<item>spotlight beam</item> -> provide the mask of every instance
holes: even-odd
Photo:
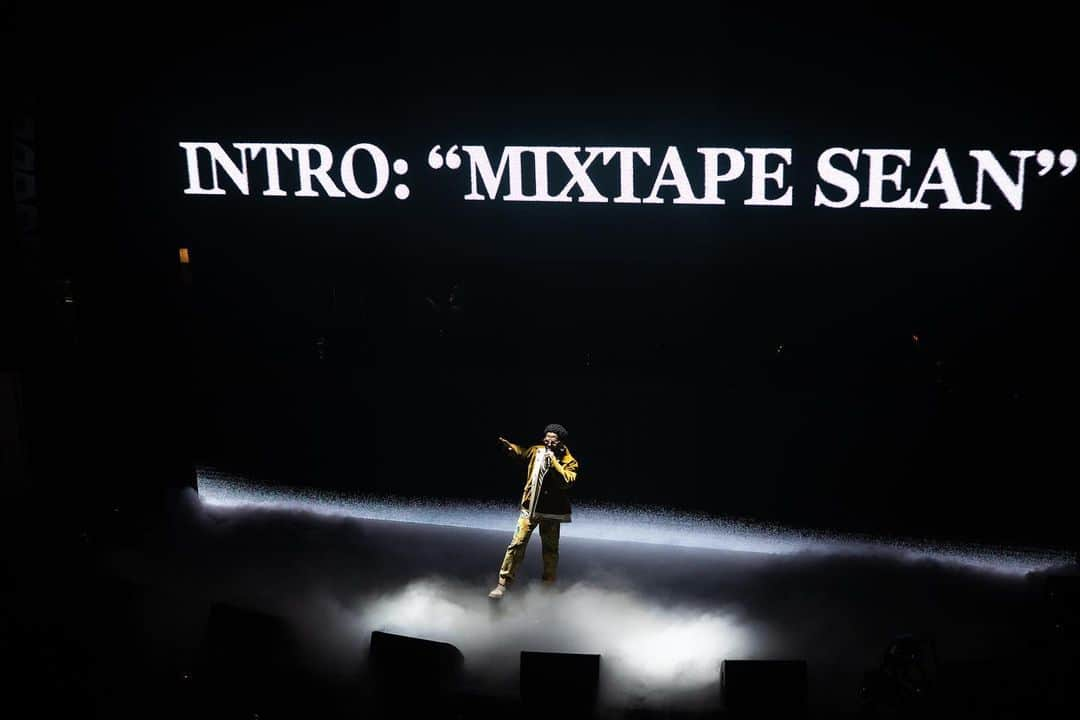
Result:
[[[574,521],[562,527],[562,537],[769,554],[888,555],[907,560],[930,560],[1011,575],[1020,575],[1068,563],[1072,559],[1067,553],[1050,549],[971,545],[805,531],[652,507],[630,507],[578,502]],[[354,496],[311,489],[261,486],[209,469],[200,469],[197,474],[199,496],[205,506],[227,508],[243,507],[294,510],[338,517],[510,532],[517,508],[506,503],[383,496]]]

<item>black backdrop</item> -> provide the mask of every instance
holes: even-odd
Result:
[[[937,146],[963,159],[968,149],[1077,148],[1068,47],[1051,36],[1061,21],[1039,11],[950,19],[913,12],[904,17],[659,8],[646,15],[568,7],[345,10],[307,5],[278,16],[261,9],[191,4],[154,17],[64,11],[43,4],[22,16],[39,128],[42,232],[54,273],[74,279],[78,303],[47,312],[70,330],[39,339],[37,457],[64,491],[110,505],[155,485],[154,476],[193,461],[242,472],[263,482],[416,495],[513,499],[520,478],[499,453],[496,435],[531,442],[548,422],[564,423],[583,465],[580,496],[685,508],[816,527],[1026,542],[1062,542],[1071,524],[1065,501],[1072,456],[1075,176],[1030,178],[1023,211],[958,212],[812,208],[816,153],[829,146],[913,148],[915,182]],[[665,146],[793,147],[796,205],[790,208],[643,206],[464,202],[465,185],[425,169],[426,152],[435,143],[628,145]],[[187,196],[181,140],[321,142],[338,150],[368,140],[409,161],[410,200],[358,200]],[[191,247],[191,286],[178,275],[176,252]],[[541,325],[559,342],[536,343]]]

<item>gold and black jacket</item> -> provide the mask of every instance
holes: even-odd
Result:
[[[565,446],[561,446],[555,455],[546,473],[542,473],[542,481],[538,483],[540,490],[533,504],[533,478],[536,463],[543,461],[545,446],[540,443],[526,448],[510,443],[511,453],[526,463],[525,484],[521,502],[522,511],[535,518],[567,522],[571,522],[571,508],[568,492],[575,484],[578,472],[578,462]]]

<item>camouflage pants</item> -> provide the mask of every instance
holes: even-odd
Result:
[[[534,528],[539,525],[542,547],[543,581],[555,581],[559,552],[560,521],[540,519],[531,522],[526,514],[521,514],[512,541],[508,547],[499,574],[499,583],[508,585],[512,582],[525,554],[526,546]]]

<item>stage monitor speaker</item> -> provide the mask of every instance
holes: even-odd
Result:
[[[285,703],[300,694],[301,666],[296,637],[284,618],[219,602],[211,608],[202,645],[197,658],[195,677],[208,702],[240,703],[243,708],[261,711],[265,717],[272,708],[282,708]]]
[[[458,689],[464,666],[464,658],[459,649],[448,643],[416,638],[377,631],[372,631],[369,652],[371,673],[377,695],[386,698],[397,698],[411,705],[436,697],[453,693]]]
[[[520,693],[523,704],[528,708],[558,708],[576,716],[588,715],[594,710],[598,694],[600,655],[592,654],[554,653],[521,651],[520,660]]]
[[[724,660],[721,665],[721,690],[724,707],[729,713],[754,714],[781,711],[789,716],[806,712],[808,689],[807,666],[805,660]]]

